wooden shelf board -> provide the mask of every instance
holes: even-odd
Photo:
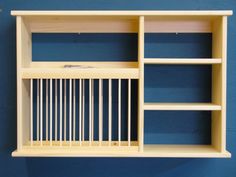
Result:
[[[222,63],[222,60],[219,58],[211,58],[213,59],[209,58],[145,58],[144,61],[145,64],[218,64]]]
[[[78,11],[72,11],[74,10],[68,11],[42,11],[18,10],[12,10],[10,15],[19,16],[75,16],[80,15],[87,16],[85,15],[94,16],[101,16],[105,15],[118,16],[122,15],[127,16],[140,16],[138,15],[151,16],[155,15],[164,16],[225,16],[232,15],[234,11],[228,10],[221,10],[213,11],[215,10],[205,11],[188,10],[180,11],[182,10],[176,11],[139,11],[135,10],[131,11]]]
[[[145,103],[144,106],[144,110],[204,110],[208,111],[215,110],[221,110],[221,106],[216,104],[208,103]]]
[[[96,151],[89,151],[88,146],[86,150],[82,150],[78,148],[64,149],[59,149],[61,148],[55,149],[50,148],[44,149],[40,148],[34,149],[25,149],[17,150],[12,153],[12,156],[17,157],[174,157],[193,158],[191,157],[198,158],[204,158],[215,157],[219,158],[228,157],[226,158],[232,157],[230,153],[226,151],[224,152],[220,152],[215,149],[209,145],[144,145],[144,152],[137,152],[138,145],[136,149],[128,151],[127,150],[115,151],[112,149],[107,148],[100,151],[98,146]]]
[[[24,79],[37,79],[41,78],[44,79],[50,78],[55,79],[59,78],[74,79],[80,78],[85,79],[98,79],[102,78],[104,79],[108,78],[115,79],[126,79],[130,78],[131,79],[138,79],[139,77],[139,69],[135,68],[80,68],[82,69],[74,68],[48,68],[44,69],[34,68],[29,68],[27,69],[21,69],[21,77]]]
[[[144,153],[146,156],[161,157],[207,157],[231,157],[231,155],[230,153],[226,151],[224,152],[220,152],[210,145],[144,145]]]

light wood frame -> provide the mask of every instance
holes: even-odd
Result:
[[[227,16],[232,15],[232,11],[12,11],[11,14],[16,17],[17,31],[17,150],[12,153],[13,156],[62,157],[173,157],[231,157],[231,155],[226,149],[226,78],[227,46]],[[68,142],[61,141],[29,142],[32,130],[31,119],[32,115],[31,102],[32,79],[37,79],[42,81],[42,79],[69,79],[71,84],[72,79],[92,79],[106,79],[138,79],[138,142],[129,141],[125,142],[114,142],[110,139],[106,141],[94,141],[76,143],[71,140]],[[138,33],[138,62],[32,62],[32,33],[76,33],[84,32],[89,33]],[[144,64],[180,64],[203,65],[208,64],[212,65],[212,103],[144,103]],[[212,145],[148,145],[144,144],[144,110],[179,110],[212,111]],[[144,58],[144,36],[145,32],[152,33],[213,33],[213,43],[212,58],[205,59],[201,58],[182,59],[180,58]],[[80,70],[69,70],[62,67],[65,65],[79,65],[97,67]],[[102,129],[101,121],[98,126]],[[100,111],[99,115],[103,116]]]

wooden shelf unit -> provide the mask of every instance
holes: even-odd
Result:
[[[17,32],[17,150],[12,153],[13,156],[38,157],[230,157],[231,155],[226,149],[226,72],[227,50],[227,16],[232,15],[232,11],[225,11],[12,11],[11,15],[16,16]],[[32,33],[138,33],[138,62],[36,62],[32,60]],[[191,64],[212,65],[212,103],[144,103],[144,64]],[[144,111],[155,110],[212,111],[212,132],[211,145],[158,145],[144,144]],[[213,38],[212,47],[212,58],[144,58],[144,33],[212,33]],[[118,80],[118,94],[121,95],[121,80],[126,80],[128,84],[127,88],[128,96],[127,104],[129,112],[126,118],[127,124],[127,140],[121,140],[121,99],[118,95],[118,139],[112,140],[112,107],[108,106],[108,139],[103,139],[103,109],[102,92],[104,79],[108,81],[108,105],[112,104],[111,96],[114,79]],[[138,89],[137,120],[138,124],[137,131],[137,140],[133,140],[131,136],[131,94],[132,80],[138,80]],[[76,117],[75,106],[83,105],[84,93],[84,82],[88,82],[89,102],[89,136],[87,140],[84,136],[84,129],[82,125],[84,116],[83,106],[79,107],[79,113]],[[94,117],[93,96],[95,79],[99,84],[99,140],[94,139]],[[52,113],[55,108],[55,120],[55,134],[52,133]],[[75,103],[75,88],[79,86],[79,105]],[[79,121],[79,139],[75,135],[75,121]],[[65,65],[77,66],[77,64],[86,68],[64,68]],[[46,97],[46,110],[42,105],[44,93]],[[37,103],[34,99],[34,88],[37,92]],[[62,103],[63,97],[70,104]],[[47,123],[45,128],[43,123],[44,117]],[[37,117],[34,116],[35,106],[37,111]],[[54,100],[53,93],[56,99],[60,98],[60,102]],[[69,124],[66,129],[63,122]],[[46,111],[46,119],[43,115],[44,111]],[[46,129],[46,136],[43,130]],[[68,115],[63,113],[68,111]]]

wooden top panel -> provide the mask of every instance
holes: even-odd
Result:
[[[11,10],[11,15],[16,16],[81,16],[79,15],[88,16],[228,16],[233,14],[233,11],[229,10],[205,11],[197,10],[199,11],[189,11],[191,10],[183,11],[131,11],[85,11],[81,10],[73,11],[32,11],[25,10],[27,11],[17,10],[13,10],[12,12]]]

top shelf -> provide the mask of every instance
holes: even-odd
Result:
[[[229,10],[213,11],[186,11],[29,11],[13,10],[12,12],[11,10],[11,15],[16,16],[81,16],[79,15],[86,16],[134,16],[228,16],[233,14],[233,11]]]

